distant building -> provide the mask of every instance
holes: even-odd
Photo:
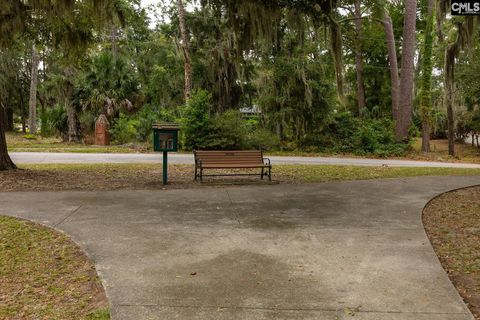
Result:
[[[247,118],[256,117],[260,117],[262,113],[261,109],[258,106],[254,105],[250,107],[244,107],[239,109],[240,113],[241,113],[242,117]]]

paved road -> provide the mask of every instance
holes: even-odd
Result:
[[[17,153],[15,152],[10,154],[14,161],[19,164],[36,163],[129,163],[161,163],[162,159],[162,154],[108,154],[87,153],[83,154],[75,153],[37,153],[33,152],[23,153]],[[480,164],[455,163],[435,162],[399,160],[351,158],[319,157],[297,157],[271,156],[270,158],[273,164],[304,164],[343,165],[366,166],[379,166],[386,165],[394,167],[438,167],[461,168],[480,168]],[[169,155],[169,163],[176,164],[193,164],[193,154],[172,154]]]
[[[480,183],[476,177],[429,177],[300,185],[277,185],[218,188],[206,187],[193,190],[88,192],[0,193],[0,213],[33,220],[64,231],[83,247],[96,265],[111,303],[113,319],[267,319],[450,320],[474,320],[440,265],[424,232],[421,217],[422,208],[433,196],[451,189]]]

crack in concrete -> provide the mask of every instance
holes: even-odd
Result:
[[[243,306],[206,306],[184,305],[173,305],[151,304],[117,304],[118,307],[143,307],[166,308],[200,309],[212,309],[243,310],[256,310],[279,311],[297,311],[301,312],[305,311],[324,312],[337,312],[350,311],[356,309],[347,307],[338,309],[330,308],[287,308],[265,307]],[[354,313],[394,314],[412,314],[435,315],[468,315],[468,313],[460,312],[440,312],[418,311],[401,311],[387,310],[383,311],[379,310],[355,310]]]
[[[80,210],[83,206],[84,205],[81,205],[79,206],[66,216],[61,220],[52,226],[55,228],[62,224],[63,223],[72,216]]]
[[[230,203],[234,209],[233,214],[235,218],[235,219],[240,226],[241,224],[241,223],[239,215],[237,214],[237,210],[236,206],[231,197],[229,191],[228,193],[228,189],[225,188],[224,191],[225,189],[228,198],[230,202]]]

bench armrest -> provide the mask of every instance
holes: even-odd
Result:
[[[263,158],[263,161],[265,165],[271,166],[271,162],[269,158]]]

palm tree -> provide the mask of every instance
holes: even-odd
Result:
[[[444,72],[444,104],[447,110],[448,128],[448,137],[449,155],[454,156],[455,154],[455,147],[454,143],[455,139],[455,123],[453,107],[454,99],[454,90],[455,68],[456,60],[463,49],[471,48],[475,34],[474,30],[478,27],[477,22],[477,17],[473,16],[466,16],[461,20],[457,20],[455,23],[455,27],[446,39],[448,41],[445,49]],[[449,11],[450,5],[450,1],[446,0],[438,0],[437,4],[439,17],[444,18]],[[437,32],[443,37],[440,29]]]
[[[134,107],[134,101],[139,95],[139,85],[134,68],[123,56],[119,55],[116,56],[108,51],[100,54],[94,61],[92,67],[81,77],[81,85],[76,94],[79,98],[79,103],[84,110],[88,109],[93,111],[97,114],[103,114],[110,119],[119,113],[119,111],[131,111]]]

